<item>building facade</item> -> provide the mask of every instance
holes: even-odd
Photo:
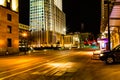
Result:
[[[40,0],[34,1],[36,0],[30,0],[30,26],[31,36],[32,36],[34,40],[32,42],[33,47],[40,47],[49,46],[53,45],[53,46],[58,42],[62,43],[61,42],[62,40],[62,35],[65,35],[66,33],[66,28],[65,15],[63,11],[62,10],[62,3],[60,0],[60,4],[59,6],[55,6],[58,4],[58,1],[50,0]]]
[[[119,16],[120,10],[120,3],[119,5],[120,1],[120,0],[109,0],[109,2],[108,4],[108,0],[102,0],[101,3],[101,23],[100,32],[102,33],[101,38],[106,38],[110,37],[110,41],[111,49],[118,45],[120,42],[120,33],[119,28],[120,30],[120,23],[119,25],[120,21],[120,18],[119,20],[120,14]],[[108,36],[108,22],[109,24],[110,32],[110,36]],[[109,6],[107,5],[109,4]]]
[[[63,38],[64,38],[63,43],[63,47],[68,48],[73,48],[71,47],[78,48],[85,48],[84,42],[85,40],[89,41],[90,36],[89,38],[90,35],[92,38],[92,34],[90,33],[86,33],[74,32],[75,33],[70,33],[65,35]]]
[[[106,27],[108,26],[108,20],[111,13],[112,12],[112,8],[113,8],[113,3],[115,0],[109,0],[109,3],[108,0],[101,0],[101,27],[100,27],[100,31],[101,33],[105,32]],[[108,4],[109,4],[109,8],[108,8]],[[109,9],[109,10],[108,9]],[[108,11],[109,11],[109,12]]]
[[[20,51],[25,51],[26,48],[26,51],[29,46],[30,48],[31,41],[31,37],[29,29],[29,26],[24,24],[19,23],[19,47]]]
[[[62,11],[62,0],[54,0],[54,4]]]
[[[19,51],[19,38],[18,33],[19,35],[18,27],[19,21],[18,6],[18,0],[0,0],[0,55],[7,54],[11,54],[18,53]]]

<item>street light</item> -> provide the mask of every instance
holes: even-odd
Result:
[[[23,31],[22,36],[24,39],[23,38],[24,44],[25,49],[24,47],[25,50],[24,51],[25,55],[26,53],[27,47],[26,42],[27,34],[28,33],[24,32]]]
[[[108,50],[112,49],[111,48],[111,44],[110,37],[110,26],[109,22],[110,24],[109,20],[110,8],[110,2],[111,4],[110,0],[108,0],[107,4],[108,2]]]
[[[25,31],[22,35],[24,38],[27,37],[27,33]]]

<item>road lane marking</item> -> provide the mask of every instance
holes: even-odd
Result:
[[[55,74],[53,75],[57,76],[61,76],[67,71],[59,71]]]
[[[58,70],[58,66],[54,67],[56,66],[51,66],[51,68],[47,69],[45,69],[38,71],[32,72],[31,74],[46,75],[47,75],[47,76],[55,74],[57,72],[58,72],[57,68]],[[49,65],[49,63],[47,64]],[[50,66],[49,66],[49,67],[50,67]]]
[[[32,72],[31,74],[41,75],[52,76],[52,75],[59,76],[63,75],[65,72],[76,72],[78,68],[78,66],[76,66],[75,67],[76,63],[67,62],[69,63],[65,63],[61,65],[55,65],[57,66],[51,65],[49,66],[54,66],[52,68],[42,71],[43,70]],[[52,64],[51,62],[50,64]],[[48,62],[48,64],[49,64],[49,63]],[[54,64],[55,64],[55,63],[54,62]]]
[[[44,62],[43,61],[43,65],[42,62],[39,63],[38,63],[35,65],[39,64],[39,66],[34,67],[23,71],[12,74],[4,77],[1,77],[0,80],[3,80],[17,75],[20,74],[24,73],[29,71],[40,67],[44,65],[49,64]],[[0,74],[3,74],[13,71],[20,69],[24,69],[22,68],[17,68],[12,70],[1,72]],[[51,63],[54,59],[58,59],[56,60],[60,59],[62,59],[60,58],[64,56],[60,56],[61,57],[54,58],[50,60]],[[63,55],[65,56],[67,55]],[[40,66],[40,64],[41,64],[41,65]],[[27,67],[28,67],[28,66],[27,65]]]
[[[31,73],[35,75],[40,75],[40,72],[38,71]]]
[[[15,69],[2,72],[0,72],[0,74],[8,73],[9,72],[14,71],[20,69],[24,69],[22,68],[17,68]],[[46,64],[45,62],[49,62],[47,61],[43,62],[40,62],[33,65],[43,64],[41,63]],[[54,58],[50,60],[49,61],[50,62],[55,59],[59,59],[59,57],[55,58]],[[24,65],[26,65],[25,63]],[[28,67],[27,65],[26,67]],[[24,66],[24,68],[25,68],[25,67]]]
[[[10,70],[2,72],[0,72],[0,74],[4,74],[10,72],[21,69],[22,69],[24,68],[23,67],[20,67],[21,68],[17,68]],[[34,64],[35,65],[43,63],[42,62]],[[23,64],[22,66],[26,65],[27,64]],[[24,67],[25,68],[28,67],[27,65],[26,67]]]
[[[43,65],[41,65],[34,67],[23,71],[12,74],[1,78],[0,79],[1,80],[11,77],[16,76],[16,75],[24,73],[37,68],[41,67]],[[44,65],[46,64],[42,64]]]

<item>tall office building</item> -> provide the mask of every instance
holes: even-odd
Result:
[[[54,0],[54,4],[62,11],[62,0]]]
[[[47,46],[54,45],[58,42],[61,42],[62,40],[61,36],[65,34],[66,34],[66,30],[65,15],[63,11],[62,10],[62,1],[58,0],[54,1],[55,0],[30,0],[30,26],[31,36],[33,37],[32,40],[33,38],[32,42],[32,46],[39,47],[44,46],[42,47]],[[60,1],[60,5],[58,5],[58,1]]]
[[[18,0],[0,0],[0,55],[7,54],[11,54],[19,52],[19,28],[18,30],[19,25],[19,21],[18,6]]]

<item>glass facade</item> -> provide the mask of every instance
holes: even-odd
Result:
[[[54,4],[62,11],[62,0],[54,0]]]
[[[54,0],[30,0],[30,27],[31,33],[34,38],[33,45],[36,45],[38,47],[43,46],[41,45],[52,44],[53,42],[53,38],[58,36],[56,35],[58,34],[65,34],[64,28],[65,29],[66,29],[65,26],[65,15],[55,4],[55,3],[59,4],[58,3],[56,0],[54,3]],[[61,5],[61,9],[62,7],[62,2],[60,3]],[[57,41],[56,39],[54,43]],[[52,36],[49,36],[50,35]]]

